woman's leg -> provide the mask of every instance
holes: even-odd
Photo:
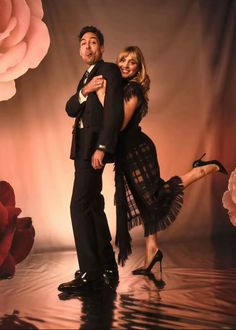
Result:
[[[193,183],[206,176],[209,174],[216,172],[219,170],[218,166],[213,164],[209,164],[211,165],[207,165],[199,167],[194,168],[182,176],[180,176],[181,180],[182,180],[184,189]],[[155,233],[146,237],[145,238],[145,243],[146,249],[145,260],[143,268],[147,268],[150,264],[157,251],[159,247],[158,246],[157,233]]]
[[[204,166],[192,168],[190,171],[180,177],[183,183],[184,189],[196,181],[208,175],[209,174],[216,172],[220,169],[219,168],[217,165],[213,164],[209,164]]]
[[[145,238],[146,252],[145,257],[144,268],[147,268],[150,264],[153,258],[158,250],[158,245],[157,236],[157,232],[146,237]]]

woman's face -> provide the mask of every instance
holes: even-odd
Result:
[[[118,63],[118,66],[121,72],[122,78],[131,78],[135,76],[137,74],[138,70],[138,64],[135,58],[130,54],[126,55],[128,56],[123,56]]]

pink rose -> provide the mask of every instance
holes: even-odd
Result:
[[[231,222],[235,227],[236,225],[236,167],[235,170],[231,173],[228,184],[228,190],[224,192],[222,199],[223,205],[228,211],[229,218]]]
[[[15,207],[15,197],[14,190],[8,182],[4,181],[0,181],[0,279],[9,278],[13,276],[15,272],[15,265],[25,259],[29,253],[32,247],[34,240],[35,232],[34,228],[32,224],[31,218],[27,217],[23,218],[18,218],[18,216],[21,212],[20,208]]]
[[[44,22],[42,22],[43,10],[41,0],[1,0],[0,3],[0,101],[9,99],[15,95],[16,91],[14,80],[21,76],[30,68],[36,68],[45,56],[49,48],[50,40],[48,30]]]

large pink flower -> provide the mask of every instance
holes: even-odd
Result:
[[[228,211],[229,218],[231,222],[235,227],[236,225],[236,167],[235,170],[231,173],[228,184],[228,190],[224,192],[222,199],[223,205]]]
[[[18,216],[21,212],[20,208],[15,207],[15,196],[14,191],[10,184],[5,181],[0,181],[0,278],[9,278],[13,276],[15,272],[15,265],[25,259],[29,253],[32,247],[34,240],[35,232],[32,223],[31,218],[26,217],[24,218],[18,218]]]
[[[42,20],[43,14],[43,10],[41,0],[0,0],[0,101],[8,99],[15,95],[16,91],[15,86],[15,79],[22,75],[30,68],[36,68],[47,53],[49,47],[50,41],[48,30],[45,24]]]

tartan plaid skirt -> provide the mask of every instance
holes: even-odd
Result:
[[[116,244],[119,248],[118,263],[123,265],[128,257],[131,253],[131,237],[129,233],[130,229],[138,225],[143,224],[144,228],[144,237],[167,228],[176,218],[180,210],[183,203],[183,185],[180,177],[174,176],[165,182],[160,176],[160,172],[155,145],[149,137],[140,131],[137,145],[122,147],[117,154],[115,165],[115,194],[116,216]]]

